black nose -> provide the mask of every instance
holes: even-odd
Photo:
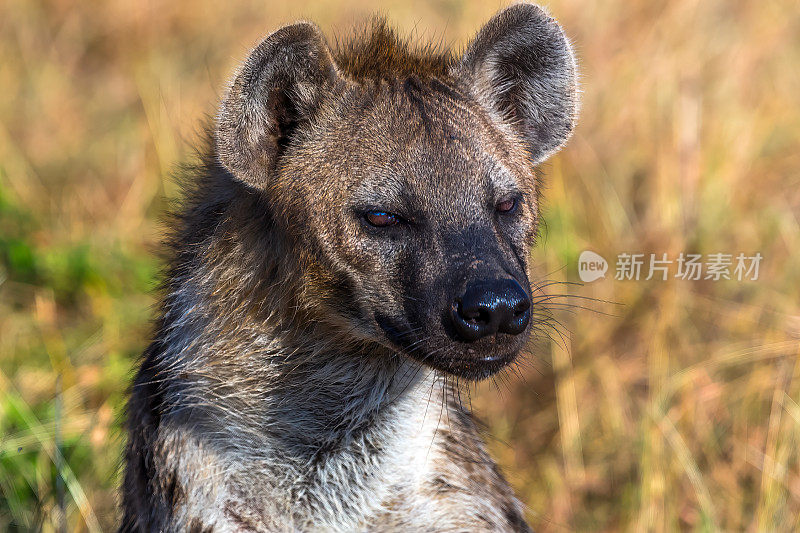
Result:
[[[464,341],[471,342],[499,332],[516,335],[525,331],[530,317],[530,300],[518,282],[512,279],[500,279],[477,282],[469,285],[463,295],[454,302],[451,312],[453,324],[457,335]]]

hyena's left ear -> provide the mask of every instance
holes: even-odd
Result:
[[[221,105],[217,120],[216,147],[220,162],[239,180],[258,189],[265,188],[283,150],[297,128],[310,121],[322,101],[340,78],[329,48],[318,28],[311,23],[298,23],[281,28],[264,39],[251,53],[240,68]]]
[[[525,143],[535,164],[544,161],[564,144],[571,134],[577,117],[578,97],[576,63],[568,40],[557,22],[540,8],[531,4],[518,4],[507,8],[496,15],[484,26],[469,45],[460,62],[456,64],[454,74],[465,82],[479,101],[501,120],[509,124]]]

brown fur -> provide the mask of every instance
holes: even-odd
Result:
[[[416,48],[409,42],[399,37],[395,30],[390,27],[385,19],[375,18],[363,31],[361,35],[338,44],[334,57],[336,64],[342,73],[355,80],[373,80],[404,79],[408,77],[450,79],[449,70],[454,62],[453,56],[449,50],[443,50],[431,45]]]
[[[481,379],[511,363],[528,335],[499,333],[469,342],[459,339],[448,320],[454,298],[478,279],[513,279],[529,294],[527,250],[536,241],[539,189],[534,166],[565,142],[575,118],[574,64],[568,45],[556,23],[535,6],[519,5],[498,14],[461,56],[408,46],[380,21],[356,39],[331,50],[315,26],[304,23],[288,26],[265,38],[238,71],[221,106],[214,135],[190,177],[183,204],[172,223],[164,296],[153,342],[145,353],[129,405],[122,531],[408,530],[527,530],[520,504],[487,453],[469,411],[460,403],[458,379]],[[397,213],[403,223],[389,228],[371,227],[364,214],[375,209]],[[498,213],[496,203],[514,197],[514,213]]]

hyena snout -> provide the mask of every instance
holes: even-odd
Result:
[[[525,332],[530,318],[531,300],[519,283],[513,279],[493,279],[477,281],[469,284],[464,293],[453,302],[450,314],[454,330],[461,341],[472,342],[484,337],[500,333],[515,335]]]

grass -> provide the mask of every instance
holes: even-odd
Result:
[[[790,1],[642,2],[557,0],[549,5],[575,42],[583,74],[583,114],[575,136],[565,150],[547,165],[546,230],[532,257],[543,278],[577,282],[577,254],[588,248],[612,261],[619,253],[760,253],[764,256],[758,281],[615,281],[611,270],[605,280],[562,289],[576,295],[620,304],[569,300],[601,313],[575,307],[558,311],[556,342],[542,341],[519,372],[475,388],[472,405],[488,424],[492,449],[530,510],[529,518],[539,531],[796,530],[800,525],[800,364],[800,176],[800,110],[795,99],[800,90],[800,13]],[[119,422],[133,362],[147,342],[157,267],[153,252],[159,237],[158,217],[177,188],[168,175],[189,153],[204,115],[212,111],[231,69],[260,35],[296,18],[313,18],[329,35],[377,9],[420,38],[461,45],[501,4],[440,0],[433,3],[350,0],[330,4],[259,2],[83,3],[9,0],[0,5],[0,265],[0,530],[112,530],[115,522],[120,449],[124,441]]]

